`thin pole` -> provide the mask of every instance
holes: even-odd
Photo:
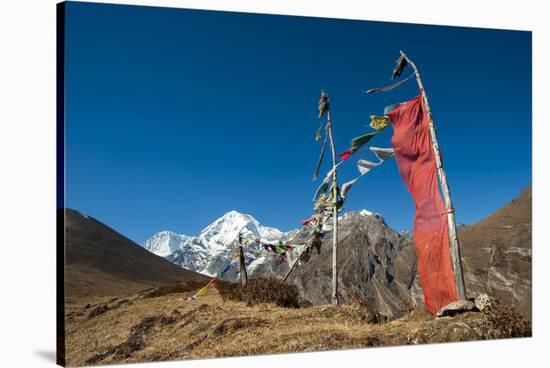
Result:
[[[429,129],[439,178],[447,211],[447,218],[449,233],[451,255],[453,266],[455,281],[457,295],[460,300],[466,300],[466,292],[463,274],[460,247],[456,227],[454,212],[451,199],[449,187],[444,169],[443,168],[441,157],[436,135],[436,130],[428,100],[419,72],[415,64],[400,50],[401,55],[404,57],[414,70],[417,82],[421,92],[424,104],[429,120]]]
[[[327,111],[327,125],[329,136],[332,153],[333,169],[333,196],[334,200],[333,207],[333,248],[332,271],[332,303],[335,307],[339,305],[338,290],[338,266],[337,262],[338,258],[338,231],[337,196],[338,192],[337,175],[335,168],[336,164],[336,156],[331,121],[330,111]]]
[[[241,236],[239,232],[239,250],[240,270],[241,285],[246,285],[247,283],[247,274],[246,270],[244,253],[241,240]]]
[[[286,280],[292,272],[306,250],[307,248],[307,244],[302,250],[298,257],[292,265],[288,271],[283,278],[282,281],[285,282]]]
[[[293,263],[292,265],[285,275],[282,280],[283,282],[287,279],[294,269],[302,257],[304,253],[309,249],[307,248],[311,248],[311,244],[310,243],[306,243],[303,248],[298,257]],[[314,232],[320,232],[322,228],[321,215],[323,214],[320,212],[318,212]]]
[[[242,246],[239,246],[240,252],[240,265],[241,283],[242,285],[246,285],[247,283],[247,274],[245,265],[245,261],[244,254]]]

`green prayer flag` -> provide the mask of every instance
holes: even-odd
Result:
[[[348,158],[354,153],[361,147],[372,139],[375,135],[381,131],[382,130],[375,130],[364,135],[354,138],[351,143],[351,148],[344,152],[337,155],[342,161],[346,160]]]

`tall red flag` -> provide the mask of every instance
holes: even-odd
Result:
[[[446,210],[439,191],[436,164],[429,132],[429,120],[422,99],[422,94],[409,101],[395,106],[387,114],[390,118],[394,128],[392,143],[401,176],[416,204],[416,212],[414,222],[414,238],[418,259],[418,267],[420,279],[424,294],[425,309],[434,314],[442,307],[458,299],[456,292],[450,253]]]

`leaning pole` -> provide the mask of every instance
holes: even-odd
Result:
[[[459,240],[457,234],[454,210],[451,199],[449,187],[444,169],[443,168],[441,157],[436,135],[436,130],[428,100],[421,78],[420,74],[415,64],[407,56],[403,51],[400,51],[401,55],[405,58],[408,64],[413,68],[417,82],[421,92],[424,104],[429,120],[429,129],[439,178],[447,212],[448,231],[449,235],[451,255],[457,295],[460,300],[466,300],[466,292],[463,274]]]

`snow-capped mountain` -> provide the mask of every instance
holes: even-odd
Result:
[[[178,234],[170,231],[163,231],[153,235],[152,237],[145,242],[143,247],[153,253],[162,257],[165,257],[171,254],[175,251],[180,248],[182,244],[192,240],[192,237],[187,236]]]
[[[264,242],[275,242],[279,240],[286,241],[291,235],[274,228],[262,226],[256,219],[249,215],[240,213],[236,211],[230,211],[205,228],[196,236],[187,236],[168,231],[163,231],[155,234],[144,243],[143,247],[153,253],[166,258],[172,262],[186,269],[209,275],[214,275],[230,262],[235,253],[238,242],[239,232],[249,238],[258,238]],[[246,251],[247,270],[252,272],[256,265],[264,261],[266,256],[257,244],[251,244]],[[233,277],[237,276],[233,272]]]

